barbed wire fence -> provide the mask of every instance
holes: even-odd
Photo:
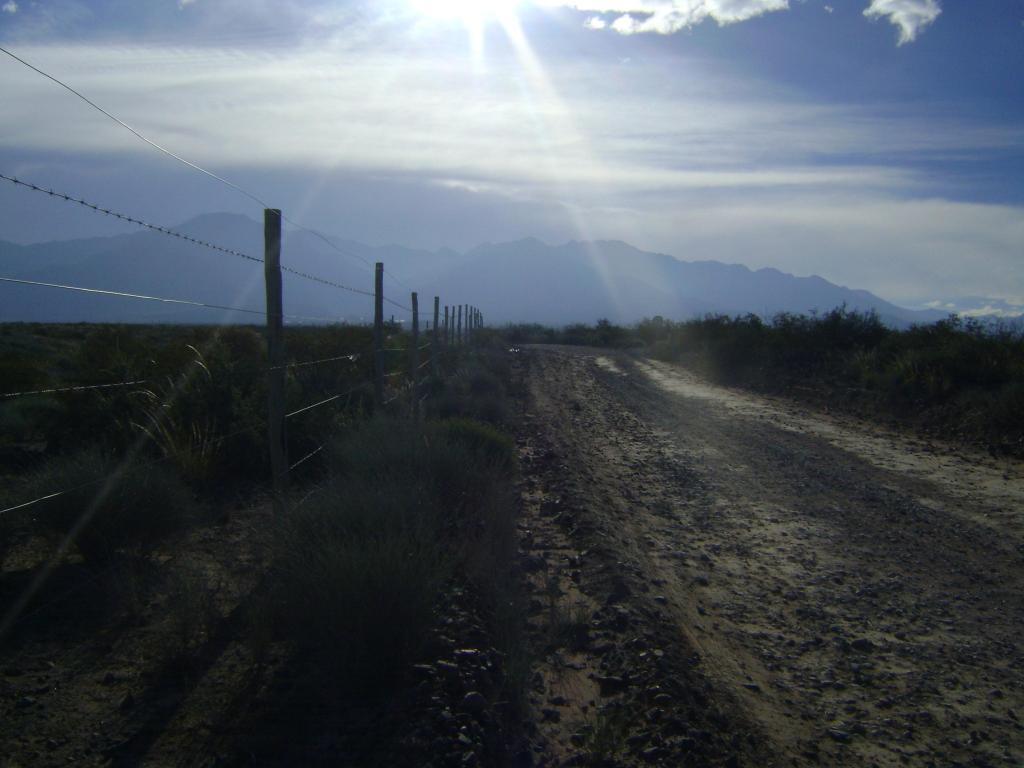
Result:
[[[289,371],[336,363],[357,362],[368,352],[372,356],[375,399],[379,407],[395,402],[385,382],[401,377],[411,379],[413,417],[418,418],[420,401],[417,395],[422,372],[429,364],[436,373],[442,347],[470,345],[474,330],[482,327],[482,315],[468,305],[458,305],[458,323],[450,322],[456,315],[455,307],[445,307],[443,330],[439,318],[440,297],[434,297],[433,332],[428,343],[421,343],[418,293],[410,293],[410,307],[383,293],[384,263],[375,263],[375,290],[369,291],[281,264],[281,211],[267,208],[264,214],[265,253],[262,258],[204,240],[90,202],[80,198],[0,173],[0,178],[23,190],[56,198],[219,254],[237,257],[264,266],[266,306],[261,309],[102,288],[0,275],[0,284],[73,292],[97,296],[167,304],[188,308],[210,309],[264,318],[268,365],[264,370],[268,386],[267,437],[275,511],[283,515],[288,505],[288,475],[324,451],[323,443],[297,461],[289,461],[286,425],[291,419],[346,399],[364,384],[288,411],[285,401],[285,378]],[[338,318],[284,313],[282,277],[284,273],[355,295],[374,299],[373,345],[367,350],[351,351],[314,360],[288,362],[283,337],[284,322],[335,324]],[[0,393],[0,402],[28,397],[103,391],[145,386],[151,383],[148,378],[132,378],[122,381],[81,384]],[[408,347],[386,347],[384,308],[385,303],[411,313],[411,336]],[[59,489],[0,510],[0,515],[24,509],[69,493],[77,488]],[[388,353],[409,353],[407,370],[389,371]],[[429,358],[420,363],[420,353],[430,350]],[[221,444],[234,435],[228,435],[216,441]],[[100,485],[107,478],[97,478],[93,484]]]
[[[279,516],[289,512],[289,478],[326,451],[326,442],[312,441],[289,457],[288,424],[346,402],[372,384],[375,406],[384,409],[409,393],[411,417],[419,419],[422,400],[420,383],[428,370],[439,376],[444,351],[471,345],[484,324],[481,312],[467,304],[445,305],[442,321],[440,297],[435,296],[429,338],[422,339],[418,293],[387,269],[320,232],[293,220],[251,191],[157,143],[74,88],[1,46],[0,52],[57,85],[167,157],[239,193],[264,211],[264,254],[256,255],[152,222],[12,174],[0,172],[0,180],[28,194],[50,197],[216,255],[263,265],[265,305],[260,308],[188,296],[158,295],[165,292],[136,290],[122,286],[82,285],[75,281],[28,273],[0,274],[0,303],[3,290],[53,291],[90,296],[100,300],[121,300],[170,306],[189,312],[210,311],[225,313],[216,325],[220,330],[239,317],[262,320],[267,364],[256,371],[266,382],[267,404],[263,424],[274,513]],[[374,302],[373,342],[365,347],[332,352],[314,359],[290,360],[284,332],[285,324],[345,325],[341,318],[284,312],[284,275]],[[85,490],[102,494],[117,479],[174,461],[177,457],[167,450],[158,458],[141,450],[145,436],[138,433],[116,473],[45,490],[26,499],[6,495],[0,502],[0,522],[9,515],[36,512],[40,505]],[[292,263],[282,263],[282,222],[311,236],[339,255],[373,269],[373,288],[349,284]],[[142,394],[159,399],[157,383],[149,374],[112,376],[106,381],[59,381],[55,386],[11,387],[12,391],[0,391],[0,407],[30,398],[96,396],[106,403],[117,393]],[[286,405],[287,376],[328,366],[355,365],[369,358],[373,375],[367,377],[356,368],[338,391],[305,404]],[[384,321],[385,304],[410,316],[408,346],[388,347],[400,327]],[[22,620],[42,581],[0,616],[0,637],[18,620]],[[251,423],[240,429],[228,429],[209,443],[210,448],[227,451],[232,442],[259,429]],[[385,277],[408,293],[408,303],[384,291]],[[176,378],[185,382],[196,370],[191,365]],[[392,359],[394,352],[408,355],[407,362]],[[170,389],[170,398],[180,394],[176,387]],[[69,599],[71,592],[56,599]]]

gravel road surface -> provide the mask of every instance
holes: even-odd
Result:
[[[1024,766],[1024,466],[776,400],[717,387],[680,368],[630,355],[581,348],[533,347],[522,350],[520,367],[530,394],[519,442],[526,473],[521,541],[530,581],[534,630],[546,650],[531,695],[550,764],[583,764],[603,755],[621,764],[705,765]]]

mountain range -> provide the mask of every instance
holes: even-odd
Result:
[[[911,310],[892,304],[866,291],[837,286],[820,277],[798,277],[769,268],[756,270],[714,261],[684,261],[668,255],[642,251],[620,241],[573,242],[552,246],[535,239],[481,245],[465,253],[447,249],[428,251],[395,246],[375,247],[300,230],[286,230],[282,248],[283,266],[366,292],[373,291],[373,262],[385,262],[385,295],[402,305],[409,305],[409,287],[419,290],[421,311],[428,320],[435,294],[445,304],[470,303],[482,309],[488,323],[531,322],[556,325],[605,319],[626,324],[654,315],[676,320],[709,313],[773,315],[780,312],[823,312],[844,304],[849,310],[872,311],[894,326],[931,322],[949,315],[945,309]],[[219,307],[198,307],[0,282],[0,321],[95,322],[262,322],[256,315],[227,311],[224,306],[260,311],[264,305],[263,265],[145,229],[118,236],[22,245],[0,241],[0,277],[192,301]],[[284,273],[284,311],[296,321],[322,319],[369,322],[373,309],[372,297]],[[185,222],[174,230],[259,259],[263,254],[263,224],[236,214],[211,214]],[[389,302],[385,313],[404,321],[409,315]]]

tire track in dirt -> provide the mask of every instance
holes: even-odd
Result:
[[[1024,755],[1024,737],[1017,713],[1024,713],[1024,663],[1017,637],[1024,617],[1020,528],[1021,468],[945,451],[940,455],[855,424],[820,417],[753,396],[728,393],[669,366],[589,350],[535,349],[531,382],[538,409],[534,430],[559,447],[566,459],[558,472],[579,511],[567,544],[594,550],[582,582],[622,579],[628,593],[621,602],[653,624],[670,624],[676,636],[663,651],[701,660],[687,671],[686,686],[706,686],[731,731],[752,728],[771,743],[778,764],[1019,766]],[[764,765],[747,754],[736,754],[743,764]]]

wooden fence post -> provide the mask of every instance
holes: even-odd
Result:
[[[379,407],[383,404],[384,380],[383,325],[383,281],[384,267],[383,263],[379,262],[375,266],[375,305],[373,338],[374,354],[374,389],[376,402]]]
[[[438,372],[440,347],[439,346],[439,329],[438,329],[440,310],[439,297],[434,296],[434,311],[431,348],[432,362],[431,369],[434,376],[437,376]]]
[[[289,468],[287,454],[285,404],[285,355],[283,333],[283,291],[280,265],[281,249],[281,211],[276,209],[265,209],[265,278],[268,363],[270,368],[268,383],[268,437],[273,483],[273,506],[275,514],[282,516],[286,513]]]
[[[412,386],[413,412],[414,422],[419,420],[419,390],[418,386],[419,378],[419,329],[418,296],[417,292],[411,292],[412,320],[412,340],[410,352],[410,362]]]
[[[458,319],[456,343],[461,346],[463,342],[463,309],[464,305],[459,304],[458,307]]]

